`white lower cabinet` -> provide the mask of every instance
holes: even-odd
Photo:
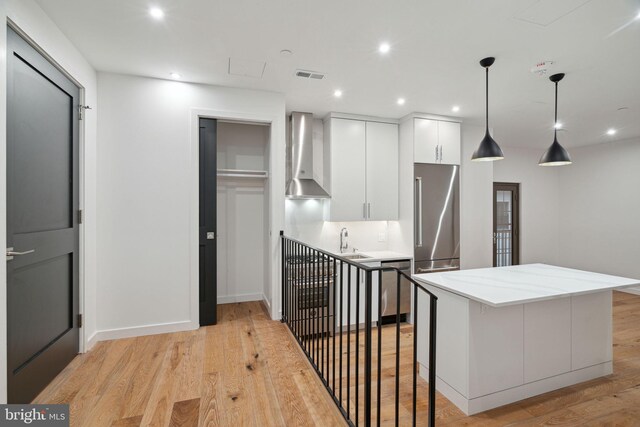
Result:
[[[469,300],[469,399],[518,386],[524,383],[524,371],[523,350],[524,346],[523,327],[523,305],[518,305],[494,308]]]
[[[554,299],[494,308],[426,284],[427,289],[437,296],[437,350],[436,357],[437,389],[464,412],[470,415],[556,389],[610,374],[612,370],[612,304],[610,291]],[[417,331],[418,344],[417,353],[421,376],[428,380],[429,297],[422,292],[418,298]]]
[[[575,370],[584,368],[612,360],[612,346],[604,343],[612,343],[612,292],[603,292],[571,297],[571,326],[572,330],[571,361],[571,368]]]
[[[364,328],[365,314],[365,289],[366,273],[362,270],[358,273],[359,269],[353,266],[349,270],[349,265],[340,263],[340,268],[342,271],[342,316],[340,316],[341,310],[341,302],[339,297],[336,302],[337,306],[334,311],[337,325],[350,325],[355,328],[356,324]],[[372,273],[372,321],[377,323],[378,315],[378,285],[379,281],[378,274]],[[335,284],[338,294],[340,294],[340,275],[338,275],[336,284]],[[365,263],[365,265],[372,267],[380,267],[380,262]],[[350,294],[349,291],[349,274],[351,279]],[[357,307],[356,301],[359,301],[359,307]]]
[[[525,339],[524,346],[524,379],[525,383],[531,382],[557,375],[571,370],[571,298],[562,298],[560,299],[528,304],[524,305],[524,335]]]

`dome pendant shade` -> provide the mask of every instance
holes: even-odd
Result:
[[[495,140],[491,136],[489,132],[488,121],[488,77],[489,67],[494,64],[495,58],[491,57],[481,59],[480,64],[486,71],[486,132],[484,137],[477,149],[472,156],[472,161],[492,161],[504,159],[503,152]]]
[[[572,163],[570,156],[566,149],[557,141],[557,138],[554,138],[554,141],[547,151],[543,155],[540,159],[539,164],[541,166],[560,166],[567,165]]]
[[[504,159],[503,153],[501,149],[494,139],[491,136],[488,130],[487,130],[485,135],[479,146],[472,156],[472,161],[492,161]]]
[[[549,78],[555,85],[555,110],[554,133],[554,141],[548,149],[539,160],[539,166],[559,166],[568,165],[572,163],[569,153],[557,140],[558,106],[558,82],[565,78],[563,73],[551,75]]]

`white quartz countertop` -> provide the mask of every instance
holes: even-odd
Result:
[[[514,266],[453,271],[438,273],[420,274],[412,276],[417,280],[490,306],[496,307],[533,302],[575,295],[598,292],[640,285],[640,280],[566,268],[543,264],[529,264]]]

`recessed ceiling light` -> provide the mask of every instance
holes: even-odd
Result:
[[[161,20],[164,18],[164,14],[165,15],[163,10],[157,7],[152,7],[149,9],[149,13],[151,16],[152,17],[157,20]]]
[[[178,73],[173,72],[171,73],[170,74],[171,78],[176,79],[180,79],[181,77],[182,76]]]
[[[616,130],[616,129],[611,128],[609,129],[608,129],[606,133],[608,134],[606,135],[615,135],[617,131]]]
[[[334,97],[335,97],[339,98],[342,97],[343,93],[340,89],[334,91]]]
[[[397,103],[399,105],[404,105],[406,101],[404,98],[398,98]]]
[[[378,49],[381,54],[385,54],[389,52],[390,50],[390,44],[385,42],[384,42],[380,44],[379,49]]]
[[[564,125],[560,122],[556,122],[554,126],[555,129],[561,129],[563,126]]]
[[[460,111],[460,107],[456,105],[457,106],[453,106],[452,108],[452,112],[458,112]]]

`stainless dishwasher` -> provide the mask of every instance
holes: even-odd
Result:
[[[411,313],[411,283],[405,278],[401,276],[400,312],[397,312],[397,272],[394,270],[383,272],[381,288],[382,293],[381,300],[381,308],[383,320],[383,324],[395,320],[396,315],[401,315],[401,321],[406,321],[406,314]],[[395,267],[409,275],[411,274],[411,260],[390,261],[385,261],[381,262],[381,267]]]

